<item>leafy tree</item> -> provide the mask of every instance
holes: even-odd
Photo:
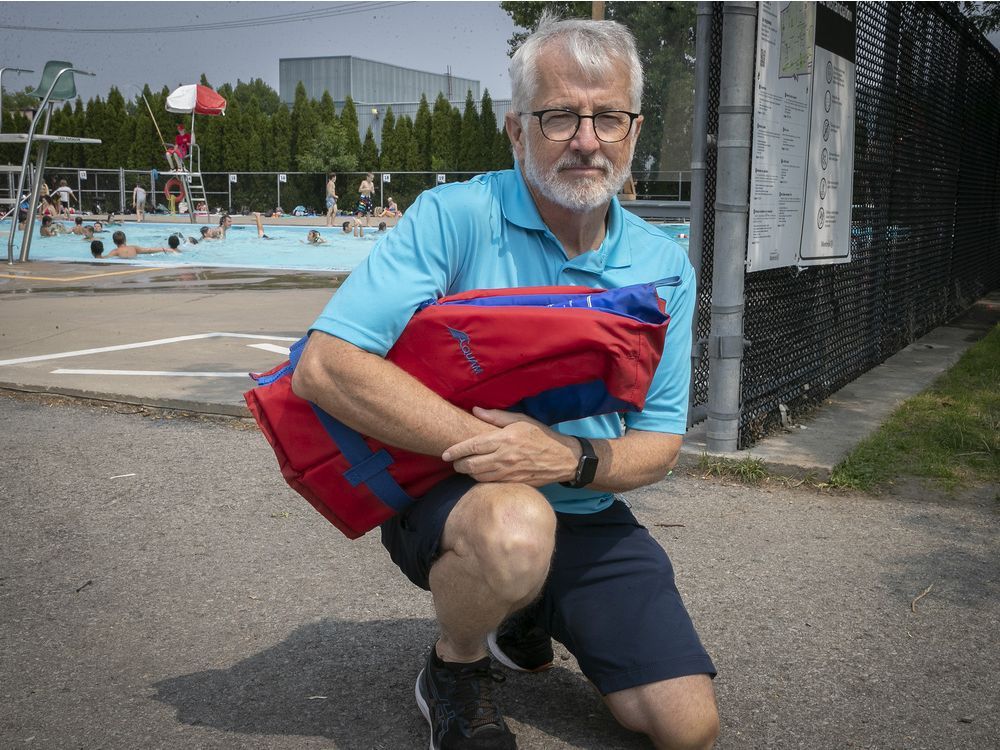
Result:
[[[335,120],[331,123],[320,125],[317,134],[308,147],[305,153],[299,155],[298,162],[301,170],[313,172],[326,173],[331,171],[338,172],[346,172],[355,171],[358,167],[358,158],[349,152],[347,140],[343,131],[343,127],[339,121]]]
[[[959,3],[961,10],[984,35],[1000,30],[1000,2],[987,1],[981,2],[970,2],[964,1]]]
[[[686,170],[690,168],[691,121],[693,114],[693,83],[695,7],[693,3],[671,2],[650,3],[630,2],[608,2],[605,6],[607,19],[618,21],[632,30],[646,78],[641,107],[645,120],[635,154],[634,163],[637,172],[647,170]],[[502,2],[501,6],[518,25],[529,30],[514,34],[509,41],[511,55],[535,27],[545,7],[552,7],[563,17],[591,17],[591,2]]]

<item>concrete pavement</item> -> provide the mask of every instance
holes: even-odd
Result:
[[[252,383],[242,375],[251,370],[266,370],[284,359],[280,350],[301,335],[315,318],[342,277],[333,274],[227,269],[148,269],[92,264],[33,263],[0,271],[0,388],[56,393],[232,416],[248,416],[241,395]],[[924,389],[1000,319],[1000,292],[982,301],[963,321],[940,327],[830,397],[822,407],[788,431],[764,439],[748,451],[720,455],[738,459],[749,454],[784,472],[825,475],[862,439],[873,431],[900,401]],[[704,422],[692,429],[685,441],[685,460],[695,460],[707,451]]]

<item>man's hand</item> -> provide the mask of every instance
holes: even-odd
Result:
[[[572,480],[579,458],[579,444],[574,437],[561,435],[540,422],[524,415],[500,410],[491,410],[475,407],[472,412],[475,417],[501,429],[465,440],[446,449],[442,456],[443,461],[453,462],[454,470],[470,475],[479,482],[513,482],[538,487],[556,482]]]

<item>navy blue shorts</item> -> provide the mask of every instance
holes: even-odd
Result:
[[[701,643],[675,585],[672,566],[666,552],[637,520],[623,501],[617,501],[602,512],[582,515],[558,513],[555,550],[548,579],[536,607],[538,623],[575,656],[582,670],[603,695],[662,680],[696,674],[715,676],[716,669]],[[429,570],[439,554],[440,541],[448,514],[475,481],[462,474],[442,482],[402,514],[381,525],[382,541],[396,565],[418,586],[429,591]]]

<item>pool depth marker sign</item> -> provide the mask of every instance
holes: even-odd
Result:
[[[854,132],[856,23],[854,2],[819,1],[799,3],[761,2],[758,17],[747,268],[750,272],[788,266],[803,266],[850,262]]]

